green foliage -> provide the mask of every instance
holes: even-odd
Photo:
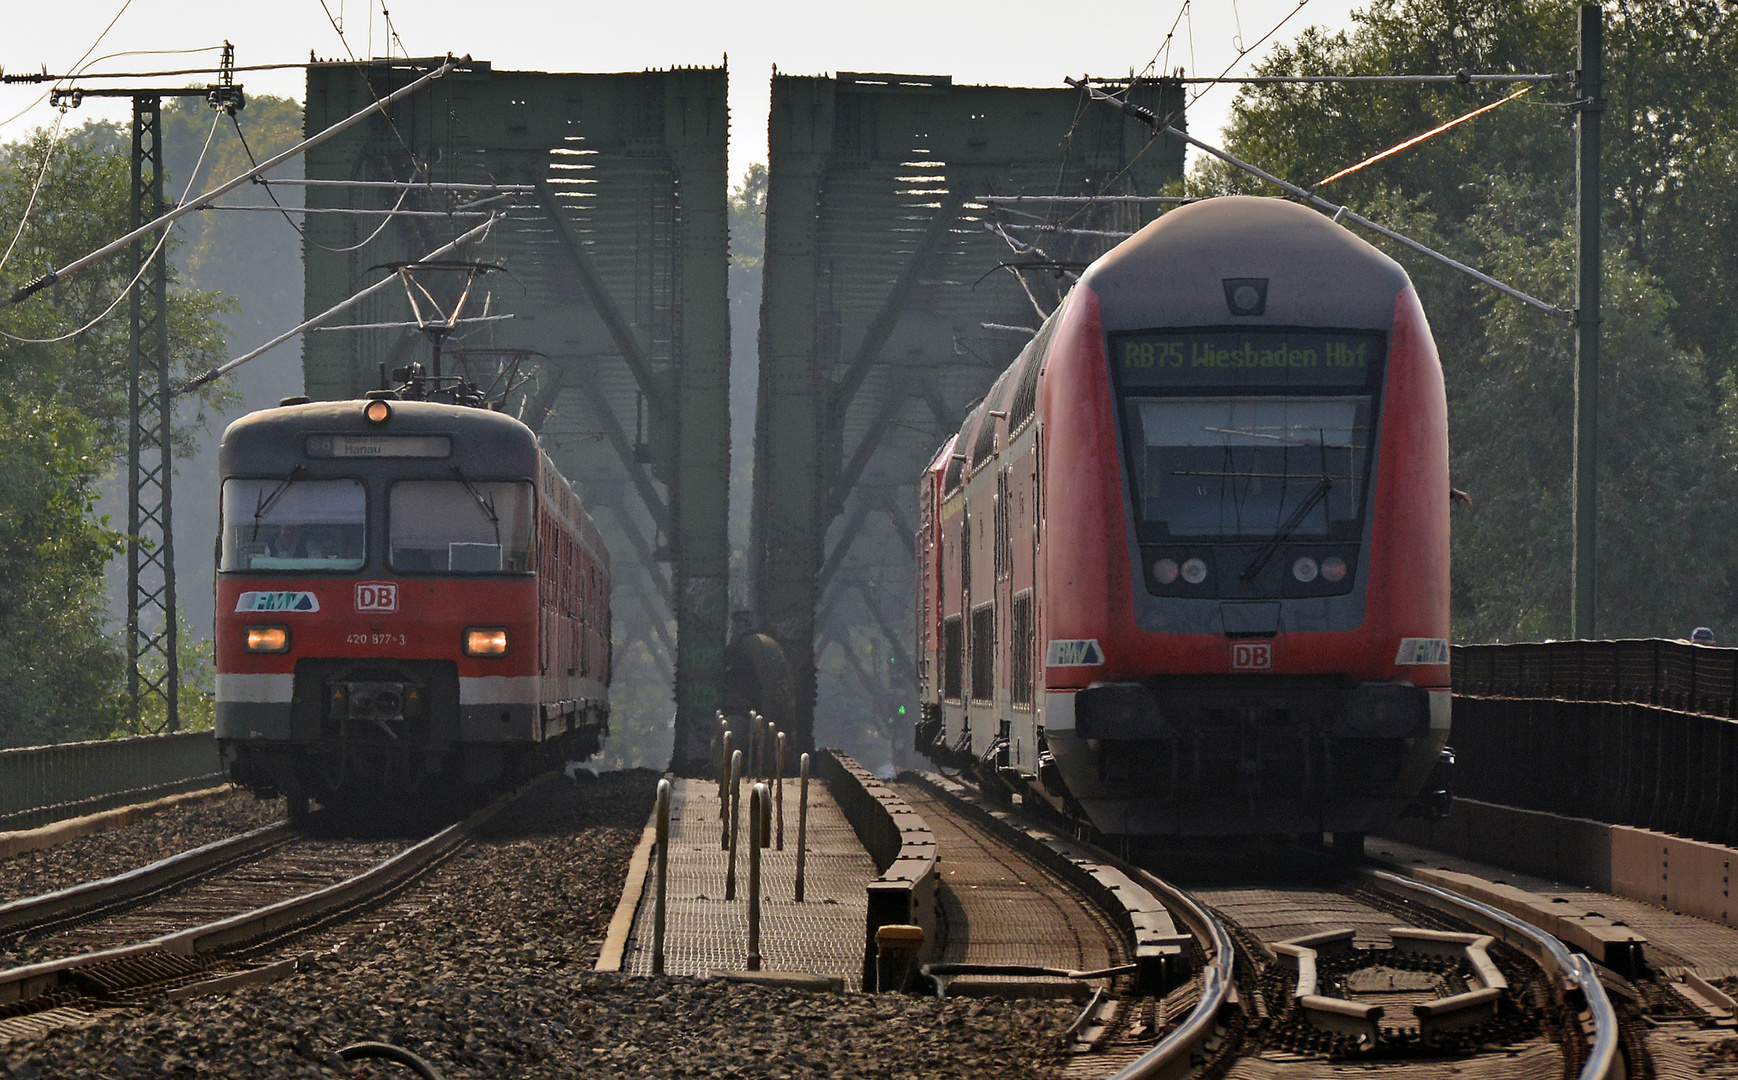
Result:
[[[121,652],[102,625],[101,572],[106,560],[119,549],[121,536],[91,516],[96,480],[105,463],[96,453],[95,424],[77,411],[51,402],[0,397],[0,747],[100,736],[114,725],[113,693],[122,667]]]
[[[115,468],[127,444],[128,306],[124,297],[135,268],[123,252],[0,311],[0,380],[8,389],[0,405],[0,744],[25,744],[104,735],[118,724],[123,652],[104,620],[102,569],[126,538],[92,515],[101,479]],[[1,275],[8,288],[97,248],[129,229],[130,159],[125,133],[114,125],[88,124],[54,142],[45,130],[0,148],[0,244],[18,240]],[[171,281],[169,323],[171,361],[177,377],[202,370],[221,358],[227,346],[215,317],[227,307],[221,295],[180,289]],[[226,400],[222,390],[183,400],[173,428],[177,451],[185,456],[205,424],[205,410]],[[39,176],[43,178],[33,210],[24,215]],[[90,330],[66,336],[94,320]]]
[[[1738,459],[1738,374],[1738,213],[1730,196],[1738,171],[1737,35],[1714,31],[1738,15],[1732,0],[1672,0],[1644,5],[1619,2],[1607,12],[1604,132],[1605,269],[1600,409],[1599,624],[1601,636],[1683,635],[1691,625],[1738,620],[1738,488],[1731,468]],[[1449,391],[1453,482],[1474,494],[1474,509],[1454,511],[1453,617],[1459,641],[1568,635],[1574,338],[1571,329],[1398,246],[1378,243],[1411,272],[1437,338]],[[1562,308],[1574,307],[1574,137],[1569,85],[1553,82],[1447,133],[1327,186],[1326,195]],[[1260,74],[1358,74],[1571,70],[1576,67],[1576,3],[1565,0],[1374,0],[1349,32],[1308,31],[1261,66]],[[1500,91],[1474,85],[1341,86],[1250,86],[1238,96],[1226,140],[1232,153],[1304,185],[1496,99]],[[1194,193],[1272,193],[1221,162],[1207,161],[1190,176]]]

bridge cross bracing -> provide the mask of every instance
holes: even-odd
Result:
[[[678,727],[710,717],[720,700],[727,567],[728,369],[725,70],[704,68],[620,74],[563,74],[499,71],[476,62],[308,154],[308,179],[512,186],[497,199],[479,191],[319,185],[306,189],[310,208],[453,210],[479,201],[506,214],[484,242],[467,248],[461,258],[501,265],[475,288],[466,314],[511,314],[513,319],[479,324],[442,342],[444,371],[466,370],[483,387],[516,383],[505,407],[538,431],[546,448],[592,508],[613,559],[615,656],[644,651],[657,678],[674,680]],[[382,264],[414,259],[451,238],[454,226],[435,217],[393,218],[370,243],[378,217],[310,214],[306,224],[306,310],[319,312],[379,277]],[[379,385],[380,372],[431,358],[431,342],[415,330],[400,328],[319,332],[303,339],[307,393],[318,398],[352,398]],[[380,62],[365,66],[310,68],[306,122],[311,135],[418,76],[415,64]],[[351,325],[408,321],[412,314],[402,289],[374,294],[346,316]],[[445,306],[454,299],[465,275],[419,272],[415,277]]]
[[[956,86],[946,77],[842,73],[832,78],[773,76],[750,572],[756,618],[787,650],[798,690],[797,744],[812,745],[816,695],[833,704],[824,733],[836,739],[852,726],[881,729],[915,693],[916,657],[911,656],[917,479],[929,458],[1027,341],[1027,334],[1059,301],[1076,271],[1156,215],[1160,206],[1131,200],[1040,205],[983,200],[1003,196],[1155,195],[1182,176],[1182,145],[1149,137],[1070,90]],[[1182,91],[1169,82],[1136,86],[1136,102],[1180,121]],[[1017,232],[1026,248],[1017,249],[989,225],[1061,225],[1056,233]]]

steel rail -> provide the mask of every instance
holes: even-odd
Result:
[[[294,838],[286,823],[279,822],[197,847],[120,874],[75,885],[68,888],[0,904],[0,934],[12,934],[54,922],[62,922],[136,900],[167,887],[232,866],[238,862],[281,846]]]
[[[1462,917],[1473,914],[1475,923],[1482,921],[1500,937],[1530,953],[1542,963],[1548,960],[1567,984],[1580,989],[1596,1027],[1593,1042],[1577,1080],[1610,1080],[1619,1075],[1617,1016],[1593,965],[1586,957],[1573,953],[1557,938],[1503,911],[1452,891],[1383,870],[1364,870],[1365,875],[1401,891],[1418,894],[1452,905]]]
[[[561,773],[549,771],[454,824],[347,879],[243,913],[129,945],[32,964],[0,972],[0,1005],[13,1005],[67,989],[73,972],[106,963],[164,954],[194,958],[266,943],[364,904],[396,889],[457,851],[486,821]]]
[[[1112,1076],[1110,1080],[1147,1080],[1174,1075],[1204,1048],[1204,1043],[1212,1034],[1219,1014],[1228,1002],[1235,983],[1235,955],[1231,937],[1219,920],[1188,893],[1140,867],[1112,858],[1107,860],[1147,886],[1188,928],[1197,941],[1211,945],[1212,955],[1201,973],[1201,995],[1196,1005],[1176,1028],[1145,1053]]]

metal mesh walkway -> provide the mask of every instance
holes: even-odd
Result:
[[[866,885],[877,876],[876,867],[824,785],[810,782],[804,903],[793,902],[797,852],[798,780],[784,780],[784,850],[763,848],[761,948],[764,970],[801,972],[844,979],[847,989],[860,990],[867,904]],[[721,847],[720,805],[715,781],[677,779],[672,792],[664,971],[671,975],[694,975],[716,970],[742,970],[747,966],[748,786],[744,786],[738,839],[736,899],[725,901],[729,853]],[[622,969],[634,975],[650,975],[656,881],[645,882]]]

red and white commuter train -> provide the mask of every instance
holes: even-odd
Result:
[[[609,559],[589,515],[524,423],[486,408],[402,398],[381,390],[364,400],[290,403],[243,417],[228,427],[220,446],[221,509],[216,590],[216,735],[230,777],[262,796],[286,795],[293,814],[306,813],[309,798],[327,805],[461,788],[524,776],[540,764],[593,755],[608,730],[610,666]]]
[[[1322,215],[1283,200],[1229,196],[1175,208],[1095,262],[924,473],[918,585],[921,713],[916,744],[938,762],[976,768],[1045,798],[1108,836],[1326,833],[1348,844],[1421,801],[1449,734],[1449,492],[1446,408],[1442,368],[1417,294],[1400,265]]]

